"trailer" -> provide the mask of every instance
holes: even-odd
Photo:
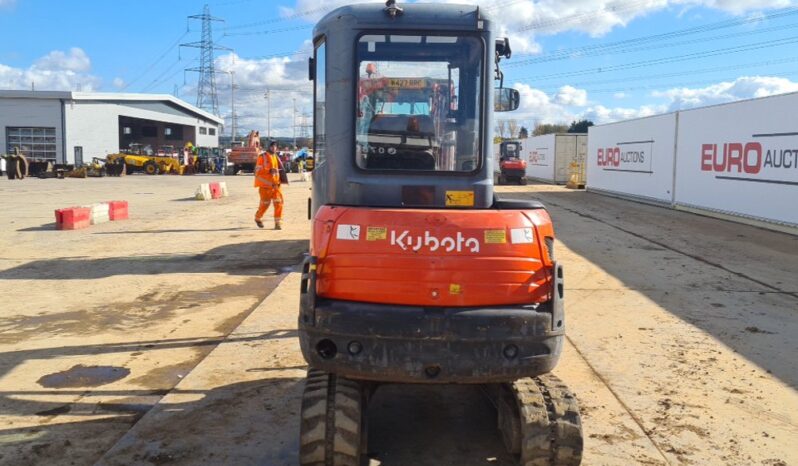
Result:
[[[554,133],[525,139],[523,144],[522,159],[527,162],[527,177],[533,179],[549,183],[562,184],[568,183],[573,177],[582,178],[578,184],[584,185],[584,168],[587,157],[588,137],[586,133]]]

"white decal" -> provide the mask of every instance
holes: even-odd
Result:
[[[511,229],[511,242],[514,244],[532,244],[534,241],[534,236],[531,228],[518,228],[514,229]]]
[[[480,241],[476,238],[467,238],[459,231],[455,237],[445,237],[441,239],[435,236],[431,235],[429,231],[425,231],[423,235],[411,236],[409,231],[405,230],[400,233],[392,229],[390,237],[390,245],[399,247],[403,250],[411,250],[416,252],[425,247],[431,252],[436,252],[439,248],[443,248],[447,252],[461,252],[465,249],[473,253],[479,253],[480,249]]]
[[[340,240],[359,240],[360,236],[360,225],[339,224],[337,227],[336,238]]]

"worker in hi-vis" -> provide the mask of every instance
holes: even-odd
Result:
[[[275,230],[282,230],[281,220],[283,207],[283,198],[280,188],[280,163],[276,154],[277,148],[277,141],[270,141],[267,151],[258,156],[255,171],[255,175],[254,186],[258,188],[260,199],[260,204],[255,216],[255,222],[259,228],[264,228],[262,218],[269,206],[274,202],[274,210]]]

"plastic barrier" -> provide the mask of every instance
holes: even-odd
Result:
[[[195,196],[196,200],[212,200],[210,188],[208,183],[204,183],[199,186],[196,191]]]
[[[128,203],[127,201],[108,201],[109,209],[109,217],[111,221],[125,220],[129,218]]]
[[[209,183],[209,187],[212,199],[218,199],[222,197],[222,191],[220,186],[218,182],[211,182],[213,183]]]
[[[109,209],[109,205],[106,203],[96,203],[91,205],[81,206],[90,209],[90,222],[92,225],[97,224],[108,222],[110,221]]]
[[[229,192],[225,182],[220,182],[218,183],[221,189],[222,193],[222,197],[227,197],[229,196]]]
[[[86,228],[91,224],[91,208],[85,207],[70,207],[67,208],[55,210],[56,227],[60,230],[72,230]]]

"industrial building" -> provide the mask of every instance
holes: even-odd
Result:
[[[0,153],[12,153],[15,147],[30,158],[64,164],[79,164],[90,161],[92,157],[102,157],[136,145],[156,152],[166,147],[180,148],[189,142],[198,147],[217,148],[223,119],[206,112],[170,95],[47,91],[0,91]]]

